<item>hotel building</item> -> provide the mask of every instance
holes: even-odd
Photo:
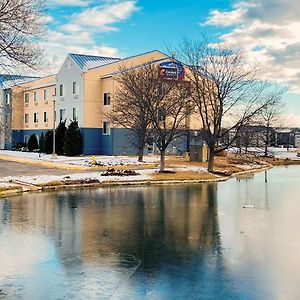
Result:
[[[58,73],[54,75],[37,79],[11,87],[12,99],[12,114],[11,123],[12,129],[10,134],[12,142],[6,148],[18,142],[27,142],[30,135],[36,134],[38,139],[43,132],[53,129],[53,117],[58,124],[59,120],[77,120],[81,131],[83,142],[83,154],[95,154],[110,155],[135,154],[136,150],[129,141],[130,137],[130,131],[124,128],[113,127],[106,115],[111,110],[114,104],[113,96],[116,90],[117,84],[116,76],[121,68],[135,68],[146,63],[165,63],[173,59],[158,50],[146,53],[124,59],[108,57],[74,54],[68,54]],[[187,143],[185,141],[180,147],[184,151]]]

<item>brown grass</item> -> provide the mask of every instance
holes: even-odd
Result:
[[[10,190],[17,190],[22,188],[19,186],[1,186],[0,188],[0,192],[4,192]]]
[[[151,177],[154,180],[160,181],[171,180],[210,180],[215,179],[218,177],[216,175],[206,172],[201,173],[197,172],[189,171],[178,171],[180,172],[170,173],[161,173],[157,172],[152,174]]]

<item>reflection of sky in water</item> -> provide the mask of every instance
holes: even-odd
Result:
[[[27,194],[0,201],[0,297],[31,299],[103,299],[107,298],[124,299],[297,299],[300,294],[298,282],[300,271],[299,255],[300,205],[297,196],[300,192],[299,179],[299,167],[275,168],[266,174],[260,173],[253,177],[242,177],[218,184],[148,187],[132,187],[80,190],[65,192],[38,194]],[[253,205],[255,209],[244,209],[243,205]]]

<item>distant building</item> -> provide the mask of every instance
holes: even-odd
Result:
[[[296,131],[295,130],[294,137],[294,147],[296,148],[300,148],[300,130]]]

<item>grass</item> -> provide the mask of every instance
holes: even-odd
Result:
[[[59,180],[55,181],[53,181],[46,183],[42,183],[36,185],[42,187],[49,186],[60,186],[64,184],[62,181],[58,181]]]
[[[191,171],[178,171],[180,172],[170,173],[161,173],[157,172],[152,174],[151,177],[152,180],[162,181],[167,180],[212,180],[217,178],[217,176],[213,174],[206,172],[200,172],[202,173]]]
[[[0,192],[4,192],[10,190],[17,190],[22,188],[19,186],[0,186]]]

